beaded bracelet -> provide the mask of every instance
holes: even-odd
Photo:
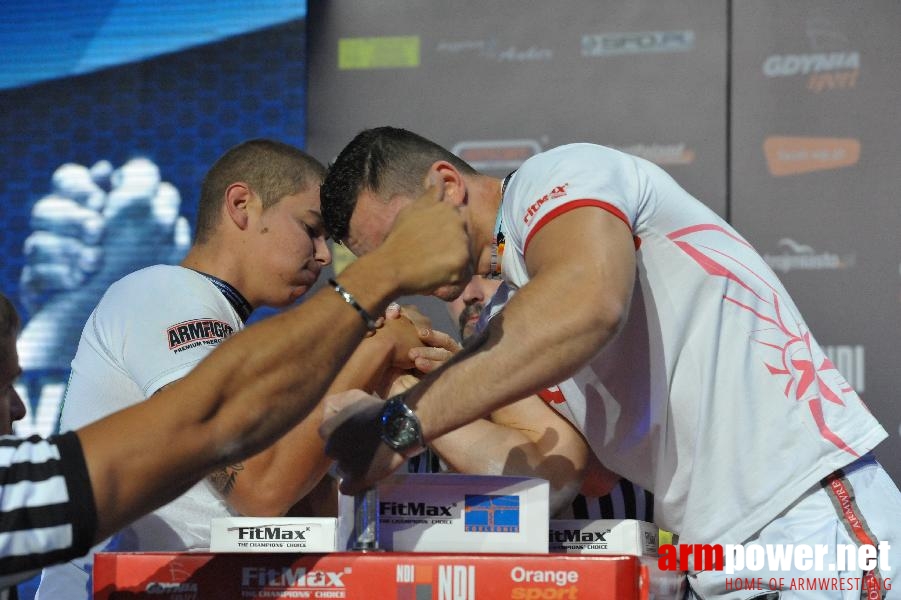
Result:
[[[377,327],[376,321],[356,300],[352,294],[348,291],[334,279],[329,279],[328,282],[339,295],[343,298],[345,302],[352,306],[360,315],[369,331],[374,331]]]

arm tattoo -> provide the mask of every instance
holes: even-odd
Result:
[[[237,463],[223,468],[210,474],[209,479],[213,486],[225,497],[229,495],[235,486],[237,474],[244,469],[243,463]]]

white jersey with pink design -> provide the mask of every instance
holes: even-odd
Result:
[[[549,221],[575,207],[593,207],[610,212],[631,228],[637,250],[637,277],[629,316],[622,332],[572,378],[559,386],[566,401],[553,406],[581,430],[606,466],[655,494],[655,518],[661,527],[679,533],[685,543],[739,543],[750,537],[823,477],[869,451],[887,435],[816,342],[782,284],[758,253],[721,218],[685,191],[662,169],[643,159],[594,144],[573,144],[546,151],[527,160],[510,180],[500,211],[506,243],[502,266],[504,278],[515,288],[529,283],[524,256],[533,237]]]

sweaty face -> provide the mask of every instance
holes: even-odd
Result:
[[[13,422],[23,418],[26,412],[24,404],[13,386],[15,381],[21,373],[19,364],[14,335],[0,336],[0,435],[11,434]]]
[[[252,254],[255,281],[253,286],[258,290],[254,295],[262,298],[262,304],[278,307],[286,306],[294,302],[316,282],[322,268],[331,263],[331,256],[326,239],[320,211],[318,186],[311,186],[310,190],[286,196],[260,213],[255,226]]]

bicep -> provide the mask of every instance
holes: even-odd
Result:
[[[557,309],[553,314],[558,315],[570,307],[586,309],[590,307],[610,319],[620,317],[628,307],[635,276],[635,246],[630,228],[624,221],[606,210],[595,206],[585,206],[570,210],[554,218],[532,233],[525,251],[526,266],[532,282],[545,279],[557,292]]]

